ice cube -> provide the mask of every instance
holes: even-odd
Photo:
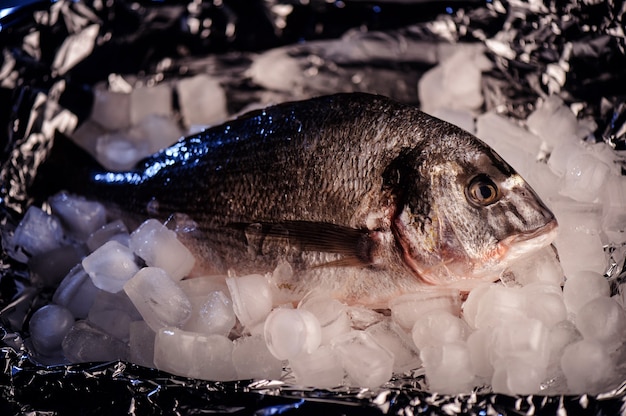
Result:
[[[385,316],[381,313],[366,307],[356,306],[349,306],[347,310],[350,320],[352,329],[358,329],[362,330],[381,321],[385,319]]]
[[[146,221],[131,234],[129,248],[145,261],[148,266],[158,267],[164,269],[172,279],[179,280],[188,275],[193,267],[195,260],[191,252],[176,238],[176,233],[170,230],[157,220],[151,219]]]
[[[130,237],[128,229],[124,223],[120,220],[116,220],[109,223],[96,230],[87,238],[86,243],[88,249],[92,252],[110,240],[116,241],[128,247]]]
[[[141,319],[141,317],[132,303],[124,292],[111,293],[104,291],[100,291],[96,296],[87,318],[89,323],[116,338],[126,342],[129,338],[130,322]]]
[[[290,263],[286,261],[280,261],[272,273],[272,282],[277,289],[283,286],[288,285],[293,282],[292,281],[294,273],[293,269]]]
[[[135,274],[124,286],[124,290],[145,321],[155,332],[164,327],[175,326],[182,326],[190,317],[192,310],[192,306],[187,296],[171,277],[162,269],[155,267],[145,267]]]
[[[465,341],[470,332],[470,328],[464,320],[446,311],[433,311],[428,313],[416,321],[411,332],[413,341],[417,348],[421,350],[427,346],[433,346],[456,342]]]
[[[506,358],[518,358],[535,364],[539,367],[546,368],[549,360],[549,329],[539,320],[527,318],[523,318],[510,321],[505,325],[495,328],[492,340],[490,360],[495,369],[499,360]]]
[[[94,285],[100,289],[113,293],[120,291],[128,280],[135,275],[139,268],[135,262],[135,257],[130,249],[116,241],[109,241],[83,259],[82,264],[83,267],[93,281]]]
[[[581,134],[576,116],[568,107],[564,105],[562,99],[556,95],[551,95],[527,118],[526,123],[529,130],[545,141],[553,148],[564,142],[577,137]]]
[[[79,264],[83,258],[87,253],[83,245],[64,245],[43,253],[35,255],[31,258],[28,264],[31,271],[31,277],[36,284],[51,287],[57,286],[59,283],[76,264]]]
[[[172,97],[173,93],[170,85],[162,83],[149,87],[141,87],[133,89],[129,96],[130,101],[129,105],[130,109],[130,125],[137,125],[148,116],[153,115],[169,116],[172,112]]]
[[[129,360],[133,363],[151,368],[154,367],[154,349],[156,334],[143,320],[138,320],[130,323],[129,330]]]
[[[576,327],[575,324],[568,320],[563,320],[550,328],[549,343],[551,355],[560,358],[564,349],[566,346],[582,339],[582,336]]]
[[[92,306],[92,309],[99,308],[101,304],[105,309],[117,309],[123,311],[128,314],[132,321],[142,319],[141,315],[126,293],[122,291],[114,293],[100,291],[97,295]]]
[[[272,301],[270,284],[264,276],[255,274],[251,275],[225,278],[233,303],[233,308],[237,317],[242,324],[247,327],[263,321],[272,309]]]
[[[499,285],[494,284],[486,286],[482,286],[479,290],[473,290],[469,295],[464,305],[464,316],[469,325],[478,328],[499,326],[517,318],[524,318],[525,314],[525,300],[520,291],[514,288],[510,288]]]
[[[194,296],[206,296],[213,292],[220,291],[229,296],[228,288],[226,284],[226,276],[222,275],[212,275],[210,276],[203,276],[186,279],[179,281],[178,283],[180,287],[189,297]]]
[[[140,123],[135,126],[129,133],[133,135],[139,142],[146,144],[146,151],[151,154],[169,146],[180,138],[182,133],[176,122],[170,117],[166,117],[158,115],[150,115],[143,118]]]
[[[561,230],[555,242],[555,244],[559,252],[560,260],[566,276],[570,276],[580,270],[587,270],[600,273],[604,272],[607,266],[606,257],[603,248],[603,243],[599,234],[590,234],[583,232]]]
[[[91,325],[86,321],[77,321],[72,327],[63,340],[62,345],[65,357],[72,363],[90,362],[123,360],[127,359],[129,353],[127,344],[95,327]]]
[[[557,286],[562,286],[564,282],[564,273],[561,265],[557,257],[557,254],[552,246],[547,246],[530,256],[522,258],[510,266],[509,269],[515,276],[515,280],[523,286],[535,283],[539,283]]]
[[[79,240],[84,240],[92,233],[104,225],[106,221],[106,210],[104,206],[98,202],[94,201],[90,201],[80,196],[71,195],[65,192],[60,192],[49,198],[49,202],[53,214],[57,216],[61,221],[68,233]]]
[[[175,232],[178,240],[185,246],[193,249],[195,260],[193,267],[187,276],[187,279],[201,277],[211,276],[216,278],[220,277],[223,281],[225,276],[218,276],[227,268],[224,263],[224,260],[212,245],[198,244],[198,239],[205,238],[204,232],[199,230],[198,225],[195,221],[185,214],[176,213],[168,217],[166,224],[169,229]]]
[[[587,271],[577,271],[568,276],[563,288],[564,302],[569,312],[576,314],[585,304],[598,297],[606,297],[610,296],[610,286],[607,280],[600,273]]]
[[[621,176],[621,167],[620,158],[618,154],[608,143],[604,142],[591,143],[585,142],[584,144],[585,149],[596,158],[608,166],[611,172],[612,176]],[[597,125],[592,124],[589,128],[589,134],[592,134],[597,129]]]
[[[333,388],[341,385],[344,377],[344,371],[338,357],[333,349],[329,346],[322,346],[309,354],[301,354],[289,360],[289,363],[291,367],[297,383],[302,386],[308,386],[318,388]]]
[[[475,331],[470,334],[467,340],[467,345],[469,350],[472,372],[486,382],[491,380],[494,369],[490,358],[492,354],[491,351],[494,344],[494,338],[495,336],[493,328],[483,328]]]
[[[525,298],[525,308],[527,317],[537,319],[549,328],[561,321],[567,318],[567,312],[563,297],[562,289],[558,286],[546,284],[539,282],[526,285],[520,290]]]
[[[612,241],[618,242],[622,242],[626,241],[626,178],[620,176],[612,175],[608,180],[603,197],[602,227],[605,232],[610,237]]]
[[[558,251],[561,263],[566,276],[570,276],[571,274],[580,270],[588,270],[603,273],[607,264],[603,248],[603,243],[600,235],[601,229],[601,205],[574,201],[562,198],[552,201],[552,208],[559,223],[559,233],[555,241],[555,245]]]
[[[29,257],[49,251],[58,247],[62,244],[63,236],[63,230],[60,222],[57,218],[46,213],[36,206],[30,206],[22,219],[16,228],[10,242],[10,246],[7,250],[9,255],[16,260],[23,262],[27,262]]]
[[[524,177],[528,183],[541,199],[550,207],[550,200],[557,197],[561,186],[560,182],[560,178],[551,171],[547,164],[541,161],[536,161],[529,165],[529,172]]]
[[[476,328],[476,319],[478,312],[478,308],[480,307],[482,299],[490,290],[491,284],[487,283],[483,283],[470,291],[466,299],[462,304],[462,317],[468,324],[472,328]]]
[[[562,373],[560,362],[564,349],[569,345],[575,342],[582,340],[582,336],[573,323],[567,319],[556,324],[550,329],[549,340],[549,346],[550,356],[547,368],[549,373],[547,377],[555,377],[563,374]]]
[[[586,150],[581,141],[568,140],[554,147],[550,153],[547,165],[552,172],[559,177],[562,177],[566,174],[567,170],[568,161],[573,158],[586,153]]]
[[[418,95],[423,111],[430,113],[439,108],[445,108],[475,110],[483,104],[483,98],[481,90],[481,71],[490,67],[490,63],[484,55],[482,49],[471,46],[456,50],[454,54],[445,58],[439,65],[428,71],[421,77],[418,83]],[[461,65],[465,69],[462,71],[457,70]]]
[[[496,363],[491,384],[494,392],[512,395],[525,395],[539,393],[541,384],[546,376],[546,367],[524,359],[516,357],[508,357],[500,360]]]
[[[444,310],[454,315],[460,315],[460,291],[455,289],[442,288],[434,289],[429,288],[419,292],[406,294],[393,299],[389,304],[391,311],[392,318],[405,329],[410,330],[418,319],[427,313],[434,310]]]
[[[551,201],[554,213],[559,223],[560,232],[577,232],[589,234],[598,234],[601,230],[601,220],[602,206],[599,204],[574,201],[572,199],[560,197]]]
[[[76,143],[87,151],[94,157],[96,157],[96,144],[97,138],[107,133],[107,129],[90,119],[88,119],[81,122],[71,136],[71,137]]]
[[[233,362],[239,379],[279,379],[282,371],[282,361],[274,357],[270,352],[262,335],[255,335],[241,337],[235,340],[232,355]]]
[[[124,171],[132,169],[137,163],[137,162],[150,154],[148,142],[141,141],[131,135],[132,132],[122,131],[121,132],[105,134],[99,137],[96,142],[96,157],[99,163],[109,170],[116,171]]]
[[[570,197],[575,200],[585,202],[593,202],[597,200],[604,190],[604,186],[610,173],[609,167],[588,153],[582,153],[569,158],[566,165],[566,171],[564,177],[564,185],[560,192],[563,195]]]
[[[616,291],[615,293],[612,297],[626,310],[626,286],[625,282],[617,285]]]
[[[371,335],[377,343],[385,348],[393,354],[394,358],[394,362],[393,371],[397,373],[401,373],[415,369],[421,365],[421,361],[419,357],[419,353],[413,344],[411,339],[406,333],[398,324],[391,320],[387,319],[382,321],[367,328],[365,332]]]
[[[561,358],[561,367],[566,378],[570,394],[596,394],[602,392],[607,386],[613,378],[615,364],[604,346],[599,342],[595,340],[584,339],[580,341],[572,343],[566,347]]]
[[[304,297],[299,304],[298,308],[308,311],[315,315],[319,322],[321,327],[321,344],[328,344],[332,338],[340,334],[350,331],[350,319],[348,315],[346,305],[336,300],[312,291],[311,293]]]
[[[599,341],[606,348],[611,351],[616,349],[626,341],[626,313],[619,303],[615,299],[603,296],[594,299],[587,303],[579,309],[576,315],[576,326],[579,330],[585,339],[591,339]]]
[[[530,167],[533,166],[539,152],[541,144],[541,140],[536,136],[512,121],[493,112],[488,112],[477,117],[476,129],[476,135],[496,151],[501,156],[519,173],[526,177],[530,171]]]
[[[130,95],[126,93],[113,92],[102,88],[94,88],[94,99],[90,118],[110,131],[126,129],[130,126]]]
[[[467,344],[460,342],[452,342],[452,343],[436,346],[429,346],[420,351],[420,357],[423,363],[430,391],[445,394],[451,394],[468,393],[472,390],[475,379],[470,360],[470,352]]]
[[[155,342],[154,363],[158,369],[182,376],[207,380],[221,381],[236,380],[237,374],[232,360],[233,342],[221,335],[203,335],[186,331],[173,327],[161,328],[157,333]]]
[[[296,309],[276,308],[268,315],[264,325],[264,334],[267,345],[271,353],[278,359],[282,360],[292,358],[302,353],[310,353],[316,349],[320,344],[321,340],[321,329],[320,324],[316,317],[309,311],[301,309]]]
[[[52,356],[61,352],[62,348],[62,341],[74,323],[74,318],[72,314],[69,310],[62,306],[50,304],[42,307],[35,312],[30,319],[29,324],[29,330],[32,342],[35,349],[39,354],[46,356]]]
[[[232,307],[232,301],[221,291],[214,291],[204,295],[196,295],[188,297],[192,307],[192,311],[190,317],[184,325],[183,329],[193,332],[197,332],[205,334],[215,334],[228,335],[236,322],[236,317]]]
[[[243,327],[236,325],[233,330],[238,334],[255,335],[260,335],[264,336],[264,326],[265,322],[263,321],[247,327]],[[282,305],[281,308],[294,309],[289,305]]]
[[[300,88],[303,81],[303,71],[297,58],[291,56],[285,48],[274,48],[255,56],[253,61],[248,70],[248,74],[254,83],[263,87],[269,90],[278,91],[289,91],[291,92]]]
[[[81,264],[78,264],[66,275],[53,295],[53,300],[56,304],[64,306],[69,309],[75,318],[86,318],[96,296],[100,291],[93,283],[91,279],[84,270]]]
[[[394,358],[392,353],[377,343],[371,335],[363,331],[353,331],[337,336],[332,340],[331,345],[339,357],[340,361],[350,380],[354,385],[369,388],[375,388],[388,381],[392,376]]]
[[[227,102],[225,93],[219,82],[215,79],[205,74],[200,74],[193,77],[185,78],[178,81],[177,88],[178,97],[182,115],[185,123],[188,127],[195,124],[210,124],[222,122],[228,115],[226,106]]]

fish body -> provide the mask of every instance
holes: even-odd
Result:
[[[280,262],[289,261],[295,276],[283,285],[298,297],[316,288],[348,303],[382,307],[395,296],[430,286],[451,286],[467,290],[480,281],[497,280],[502,270],[515,259],[550,243],[555,235],[556,219],[526,182],[488,146],[469,133],[411,107],[374,94],[351,93],[282,104],[260,110],[186,138],[139,163],[136,169],[126,172],[110,172],[92,167],[81,174],[73,173],[63,181],[67,190],[107,201],[139,218],[156,217],[163,219],[182,213],[195,224],[191,246],[215,268],[240,274],[272,271]]]

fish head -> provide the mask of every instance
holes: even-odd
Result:
[[[550,244],[556,236],[557,222],[553,214],[524,179],[494,151],[469,133],[450,127],[442,139],[427,141],[424,145],[407,152],[390,173],[402,189],[392,228],[405,262],[420,280],[433,285],[448,285],[467,291],[482,281],[496,281],[506,267],[516,260]]]

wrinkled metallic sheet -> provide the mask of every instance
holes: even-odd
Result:
[[[88,115],[92,99],[90,87],[113,74],[132,74],[153,81],[207,71],[224,84],[232,113],[259,99],[265,92],[246,78],[245,72],[256,53],[279,46],[313,75],[300,79],[299,97],[273,92],[277,99],[299,98],[336,91],[374,91],[417,104],[416,82],[420,75],[438,62],[446,48],[461,42],[482,43],[495,66],[484,78],[485,107],[522,120],[533,109],[537,98],[553,93],[581,106],[581,111],[597,120],[596,140],[604,140],[618,151],[626,149],[626,60],[624,26],[625,3],[617,1],[551,2],[460,1],[438,2],[401,0],[359,1],[275,1],[151,2],[110,1],[34,1],[0,12],[0,124],[0,196],[1,222],[11,228],[31,200],[26,187],[52,143],[54,128],[63,130],[59,110],[65,107],[82,120]],[[459,414],[478,415],[501,414],[577,414],[610,415],[625,413],[626,384],[611,392],[595,396],[509,396],[482,391],[471,395],[443,396],[423,391],[421,375],[394,380],[375,391],[355,389],[313,390],[290,385],[288,373],[283,381],[246,381],[219,383],[187,379],[121,362],[45,367],[32,361],[25,341],[28,316],[49,300],[53,289],[32,286],[27,269],[2,253],[0,260],[0,414],[263,414]],[[616,264],[615,280],[622,278],[622,264]],[[201,27],[191,30],[189,21],[199,22]]]

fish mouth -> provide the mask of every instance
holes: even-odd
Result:
[[[536,252],[549,245],[555,240],[558,230],[558,221],[553,217],[550,222],[541,227],[531,231],[510,236],[500,241],[492,252],[484,260],[483,267],[477,268],[471,274],[469,278],[497,280],[502,272],[512,264],[523,258],[532,256]]]
[[[555,240],[558,230],[558,221],[554,218],[542,227],[527,233],[522,233],[508,237],[499,243],[504,253],[500,261],[504,263],[509,263],[533,253],[540,249],[549,245]]]
[[[404,259],[406,263],[420,281],[428,285],[437,286],[455,287],[461,290],[470,290],[478,284],[487,281],[495,281],[499,279],[502,272],[511,264],[523,257],[529,256],[552,243],[557,236],[558,222],[553,217],[547,224],[531,231],[510,236],[502,240],[478,263],[450,260],[430,267],[426,269],[422,268],[405,252]]]

